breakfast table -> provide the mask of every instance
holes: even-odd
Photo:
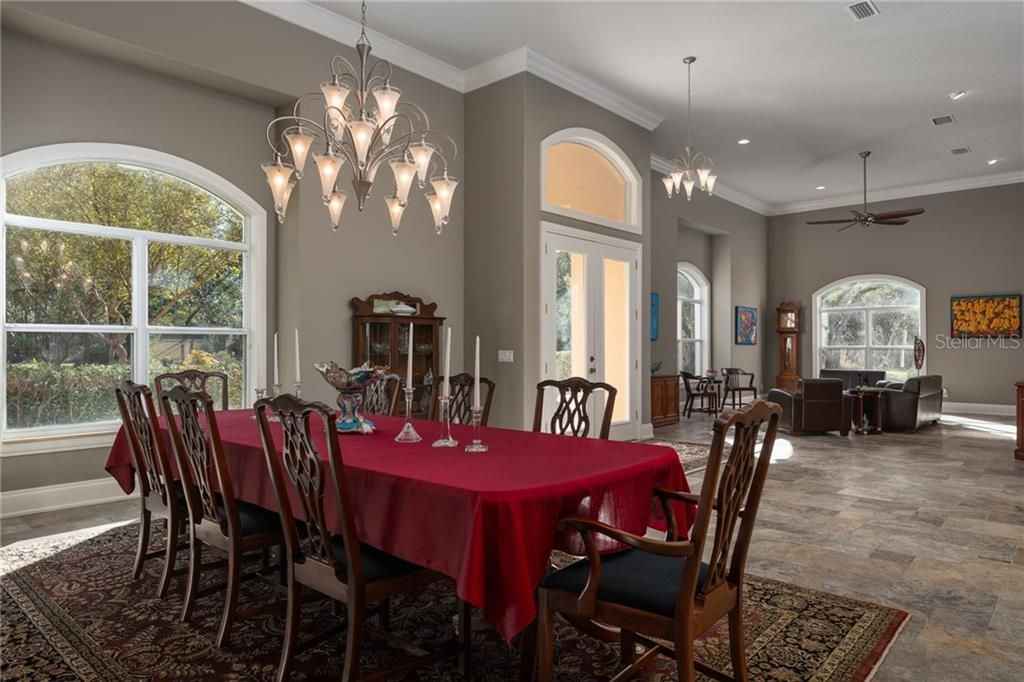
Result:
[[[633,442],[606,441],[496,428],[480,429],[489,452],[470,453],[461,448],[432,448],[431,443],[440,432],[440,423],[412,420],[423,439],[420,443],[396,443],[394,439],[405,420],[374,415],[377,430],[374,434],[341,436],[341,450],[361,541],[454,579],[459,597],[476,606],[507,641],[529,625],[536,616],[534,593],[549,564],[552,549],[583,554],[579,536],[558,536],[557,521],[569,515],[583,515],[637,534],[665,524],[659,507],[651,501],[655,487],[689,491],[678,457],[673,448]],[[233,410],[216,413],[236,498],[270,509],[277,508],[252,410]],[[105,468],[127,494],[135,490],[135,476],[127,440],[123,429],[115,439]],[[674,510],[682,530],[691,527],[695,509],[684,504]],[[472,438],[471,426],[452,425],[453,437],[464,444]],[[315,428],[318,450],[327,453],[321,428]],[[337,515],[329,498],[327,513],[339,532]],[[281,446],[280,425],[271,423],[276,445]],[[301,516],[301,504],[292,499],[293,511]],[[601,551],[614,551],[622,547],[605,544]]]

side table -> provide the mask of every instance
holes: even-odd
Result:
[[[882,433],[882,421],[884,392],[878,389],[866,388],[849,389],[846,393],[853,398],[853,416],[856,427],[854,433],[858,435],[878,435]],[[865,414],[873,414],[870,429],[865,426]]]

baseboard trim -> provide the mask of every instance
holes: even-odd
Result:
[[[8,518],[30,514],[92,505],[124,499],[126,495],[114,479],[109,477],[98,479],[9,491],[0,493],[0,518]]]
[[[944,412],[988,415],[1001,416],[1015,416],[1015,406],[1012,404],[993,404],[952,402],[944,401],[942,408]]]
[[[638,426],[637,433],[637,440],[648,440],[654,438],[654,426],[650,423],[643,423]]]

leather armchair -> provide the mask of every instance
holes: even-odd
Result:
[[[943,393],[942,388],[942,378],[939,374],[908,378],[901,388],[883,387],[883,417],[882,426],[883,430],[904,431],[915,431],[922,426],[931,423],[935,423],[941,418]]]
[[[824,379],[801,379],[794,394],[781,389],[770,389],[766,400],[779,404],[783,409],[781,424],[792,435],[797,436],[804,432],[816,432],[839,431],[842,436],[849,434],[852,418],[852,398],[844,393],[844,383],[842,379],[834,378]]]
[[[877,386],[879,381],[884,381],[886,377],[886,371],[870,370],[852,370],[830,369],[821,369],[819,372],[819,378],[834,378],[841,379],[844,383],[844,388],[847,390],[865,386]]]

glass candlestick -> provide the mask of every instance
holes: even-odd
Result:
[[[264,399],[266,392],[266,388],[254,388],[257,400],[258,401]],[[253,420],[257,420],[257,415],[254,413],[251,418]]]
[[[301,381],[295,381],[293,385],[293,393],[296,398],[301,398]]]
[[[414,389],[408,386],[405,390],[406,420],[402,429],[395,438],[395,442],[415,443],[422,440],[421,436],[417,433],[411,421],[411,415]]]
[[[279,383],[274,383],[271,389],[270,396],[272,398],[277,397],[281,395],[281,391],[282,385]]]
[[[436,447],[440,448],[445,447],[450,448],[457,447],[459,443],[451,437],[450,426],[450,398],[447,396],[442,396],[439,400],[440,406],[442,430],[440,438],[433,442],[432,447]]]
[[[489,448],[487,444],[483,443],[481,439],[481,431],[482,409],[478,407],[474,407],[471,411],[471,415],[473,432],[473,441],[465,446],[465,452],[487,452]]]

